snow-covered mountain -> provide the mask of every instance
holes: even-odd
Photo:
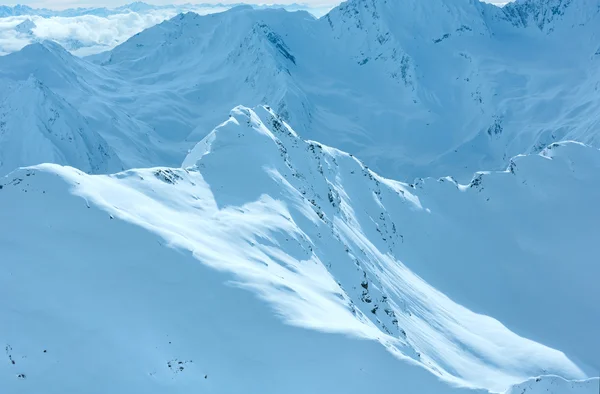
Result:
[[[458,185],[449,179],[425,180],[412,186],[380,177],[348,154],[311,141],[303,141],[271,108],[239,108],[191,151],[180,168],[156,168],[133,170],[109,176],[91,176],[73,168],[48,164],[11,173],[0,188],[0,219],[12,230],[1,235],[6,262],[1,291],[14,302],[0,311],[13,324],[1,327],[9,362],[1,367],[0,374],[13,393],[29,392],[39,387],[67,387],[59,382],[72,375],[69,386],[78,391],[84,383],[88,392],[159,392],[198,389],[206,385],[215,392],[329,392],[335,387],[349,393],[397,387],[420,393],[466,392],[468,387],[503,392],[518,384],[534,393],[567,385],[577,393],[594,393],[598,379],[573,384],[550,376],[520,384],[531,376],[553,374],[572,379],[583,379],[587,373],[560,352],[523,336],[540,339],[591,363],[598,353],[593,343],[599,315],[592,313],[599,291],[593,279],[599,271],[591,252],[596,228],[600,151],[575,143],[554,144],[539,155],[515,158],[507,172],[478,174],[469,185]],[[525,209],[533,220],[515,227]],[[571,228],[569,221],[586,217],[590,221]],[[281,320],[275,319],[259,299],[272,307]],[[486,314],[503,317],[508,327]],[[438,290],[427,281],[444,283]],[[564,256],[572,257],[568,271]],[[35,238],[36,247],[25,245]],[[259,298],[244,295],[249,290]]]
[[[26,20],[20,23],[15,27],[15,31],[16,31],[21,34],[29,35],[33,34],[32,30],[36,27],[35,23],[30,19],[26,19]]]
[[[242,6],[212,15],[183,14],[141,32],[109,52],[79,59],[54,42],[42,41],[0,58],[0,176],[0,273],[0,321],[0,340],[5,342],[6,363],[0,365],[0,380],[11,392],[166,393],[206,391],[216,393],[312,393],[394,391],[421,393],[590,394],[598,391],[600,311],[598,304],[600,164],[598,40],[600,0],[521,0],[501,8],[474,0],[349,0],[319,20],[307,12]]]
[[[551,0],[520,1],[502,8],[472,0],[402,1],[350,0],[319,20],[304,12],[238,7],[224,13],[205,15],[184,14],[146,30],[111,51],[77,62],[95,75],[91,91],[111,86],[113,98],[127,115],[176,144],[176,160],[154,163],[172,165],[183,158],[188,147],[204,137],[229,109],[241,103],[252,106],[269,103],[304,135],[352,153],[385,175],[405,177],[452,175],[464,182],[478,169],[505,169],[510,157],[523,153],[536,153],[552,142],[568,139],[598,146],[598,93],[597,41],[598,1],[561,2],[560,12],[552,16],[552,31],[529,22],[557,9]],[[57,93],[74,102],[91,94],[77,89],[65,89]],[[0,58],[1,71],[14,69],[17,53]],[[60,81],[37,77],[51,88]],[[65,59],[64,72],[69,72],[74,59]],[[37,68],[34,64],[22,66],[26,69]]]
[[[0,6],[0,18],[15,16],[40,16],[48,18],[51,17],[74,17],[88,15],[102,17],[129,12],[142,13],[157,10],[175,10],[179,12],[200,9],[212,8],[220,10],[229,8],[245,4],[243,3],[199,3],[169,4],[163,5],[151,4],[138,1],[112,8],[102,7],[72,8],[61,10],[56,10],[44,8],[34,8],[26,5],[6,6]],[[272,4],[252,4],[253,7],[258,9],[271,8],[284,8],[291,11],[304,10],[317,10],[318,15],[324,10],[333,8],[328,6],[316,7],[302,3],[280,4],[274,3]]]
[[[167,142],[149,125],[135,118],[121,104],[132,100],[120,93],[129,85],[105,70],[73,56],[58,44],[48,41],[28,46],[21,51],[0,58],[0,80],[9,85],[26,81],[32,77],[41,82],[45,87],[68,101],[72,109],[76,109],[86,120],[93,131],[109,142],[110,147],[114,150],[125,168],[149,166],[159,163],[167,165],[177,165],[181,160],[182,152],[188,144],[183,145],[173,140],[173,136],[166,135]],[[0,95],[4,101],[10,102],[12,98],[3,96],[10,94],[11,89],[5,88]],[[36,106],[35,102],[23,101],[24,106]],[[71,128],[78,128],[77,124],[66,124]],[[40,157],[35,163],[45,162]],[[5,148],[0,145],[0,152]],[[63,164],[78,165],[67,162]]]
[[[18,6],[12,7],[0,6],[0,55],[5,55],[19,50],[29,44],[46,40],[51,40],[59,43],[76,56],[86,56],[110,50],[140,31],[172,18],[180,13],[191,12],[203,15],[228,10],[237,4],[181,4],[159,5],[136,2],[115,8],[81,8],[62,10],[36,9],[26,6]],[[329,12],[334,5],[314,6],[303,4],[256,4],[251,6],[256,9],[280,8],[292,11],[305,10],[319,17]]]
[[[0,104],[0,175],[4,175],[20,167],[46,162],[72,165],[90,173],[104,173],[118,171],[124,168],[113,150],[99,134],[91,128],[89,122],[72,106],[45,86],[34,77],[30,77],[27,81],[2,87],[9,92]]]

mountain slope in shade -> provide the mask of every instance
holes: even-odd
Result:
[[[12,171],[16,168],[48,162],[73,165],[89,173],[104,173],[118,171],[123,168],[119,158],[105,140],[92,129],[88,122],[77,110],[35,78],[31,76],[26,82],[5,86],[10,92],[0,104],[0,176]]]
[[[553,34],[545,34],[540,29],[515,23],[508,9],[468,0],[420,2],[414,1],[354,0],[344,3],[317,21],[305,13],[288,13],[277,10],[258,11],[242,6],[224,13],[205,16],[182,15],[137,35],[112,51],[92,59],[107,69],[134,78],[131,112],[150,124],[155,122],[148,114],[178,113],[177,131],[194,130],[186,139],[191,143],[202,138],[218,120],[218,114],[242,102],[253,104],[269,104],[293,124],[302,135],[341,148],[361,157],[372,167],[389,176],[401,173],[407,177],[452,175],[466,182],[472,173],[482,168],[501,169],[507,167],[509,158],[522,153],[537,153],[551,142],[574,139],[598,147],[598,99],[597,34],[594,30],[598,17],[593,0],[579,4],[569,3]],[[246,43],[257,30],[279,39],[259,46]],[[551,9],[549,1],[528,2],[535,10]],[[165,89],[178,95],[164,95]]]
[[[183,14],[140,33],[111,51],[80,60],[46,42],[0,58],[0,75],[20,82],[32,74],[100,124],[115,124],[123,135],[136,135],[136,151],[127,153],[129,143],[113,147],[134,166],[161,165],[173,166],[181,162],[189,149],[220,121],[220,115],[241,102],[251,106],[269,104],[304,136],[337,147],[361,157],[370,166],[388,177],[453,176],[465,183],[479,169],[505,169],[510,158],[520,153],[537,153],[553,142],[573,139],[599,148],[600,68],[596,67],[600,51],[596,29],[599,19],[597,0],[576,2],[561,0],[526,0],[501,8],[471,0],[404,1],[350,0],[318,20],[306,12],[236,7],[224,13],[207,15]],[[551,14],[559,2],[561,11],[542,29],[534,22]],[[48,61],[49,67],[40,68],[39,63]]]
[[[160,134],[160,130],[131,115],[130,109],[124,108],[133,101],[121,92],[127,89],[128,83],[104,69],[72,55],[59,45],[48,40],[25,47],[22,51],[0,57],[0,83],[12,84],[25,82],[32,76],[65,100],[87,119],[92,129],[106,140],[122,161],[125,168],[146,167],[159,164],[164,165],[178,165],[189,144],[176,141],[173,135]],[[13,99],[7,97],[11,92],[10,88],[0,89],[0,100],[9,102]],[[172,124],[174,114],[170,113],[168,118],[171,123],[168,131],[172,134],[175,129]],[[160,122],[161,118],[155,114],[152,118],[155,124]],[[76,163],[63,163],[76,166]],[[31,105],[24,101],[24,105]],[[141,106],[140,110],[147,109]]]
[[[557,28],[560,30],[566,28],[581,27],[597,17],[600,12],[600,2],[597,0],[582,0],[578,1],[568,0],[519,0],[508,4],[503,11],[516,26],[525,27],[533,26],[548,34],[553,33]]]
[[[90,176],[72,168],[49,165],[13,172],[0,190],[0,215],[13,231],[1,235],[10,274],[2,287],[20,305],[2,311],[14,323],[6,334],[15,364],[2,367],[12,386],[27,389],[57,381],[67,372],[86,382],[101,381],[91,390],[163,392],[168,389],[199,389],[206,383],[215,392],[230,392],[240,388],[262,392],[361,392],[368,387],[404,389],[426,393],[461,392],[439,381],[502,392],[534,375],[555,374],[571,379],[582,379],[598,353],[590,346],[598,327],[597,289],[592,282],[599,270],[592,260],[598,228],[591,218],[597,217],[599,151],[576,143],[556,144],[538,156],[518,157],[506,172],[478,174],[469,185],[458,185],[450,179],[428,180],[409,185],[382,178],[346,153],[301,138],[271,109],[237,107],[228,119],[194,148],[179,169],[159,168],[133,170],[109,176]],[[503,292],[472,298],[473,286],[492,284],[503,271]],[[254,298],[243,297],[237,288],[253,291],[286,322],[303,330],[282,325]],[[468,270],[501,252],[500,261],[485,272]],[[515,227],[522,214],[514,206],[523,207],[537,221]],[[558,259],[573,253],[577,255],[567,271],[564,264],[553,265],[551,254]],[[438,268],[446,275],[446,286],[432,287],[440,280],[429,272]],[[554,328],[559,321],[577,319],[567,333]],[[49,241],[36,248],[25,247],[31,237]],[[82,360],[89,358],[107,367],[90,370]],[[578,366],[560,351],[568,349],[567,356],[584,361]],[[47,216],[38,212],[41,207],[54,207]],[[585,394],[594,381],[575,392]],[[30,330],[48,326],[44,334]],[[235,288],[220,285],[229,279]],[[287,351],[283,359],[278,340]],[[112,380],[100,377],[109,370]],[[345,334],[368,342],[332,334]],[[34,312],[43,304],[44,314]]]

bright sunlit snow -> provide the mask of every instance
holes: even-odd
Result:
[[[230,284],[252,291],[270,304],[285,323],[327,333],[344,334],[377,342],[395,356],[397,366],[419,365],[433,372],[422,392],[437,392],[434,374],[453,384],[501,391],[532,376],[551,374],[580,379],[587,375],[562,353],[515,334],[521,332],[571,350],[578,359],[594,360],[596,349],[589,347],[595,335],[580,328],[598,326],[598,316],[582,316],[592,305],[574,303],[600,294],[590,279],[598,273],[593,261],[576,252],[587,231],[596,236],[592,222],[575,242],[551,243],[553,237],[540,238],[540,231],[556,219],[565,227],[554,231],[559,238],[575,213],[561,206],[572,206],[597,218],[598,182],[600,151],[574,143],[552,146],[540,156],[517,158],[509,171],[478,176],[466,187],[442,179],[411,186],[380,178],[349,155],[313,142],[303,142],[272,110],[237,107],[228,120],[197,145],[184,162],[185,169],[158,168],[134,170],[112,176],[89,176],[74,168],[46,165],[9,174],[0,194],[0,206],[13,208],[2,212],[2,221],[14,230],[6,235],[9,276],[2,287],[6,297],[20,301],[18,311],[31,311],[14,321],[19,323],[3,334],[13,338],[12,350],[24,346],[18,333],[28,331],[24,318],[43,302],[59,319],[54,323],[58,329],[72,319],[86,319],[86,314],[74,313],[63,291],[78,283],[77,300],[89,305],[89,313],[102,315],[110,307],[120,330],[111,335],[134,335],[128,311],[138,310],[146,320],[143,302],[157,314],[168,305],[204,302],[191,273],[176,274],[201,264],[231,274]],[[492,263],[477,257],[479,247],[492,256],[510,252],[500,271],[488,270],[496,281],[504,269],[519,268],[524,274],[508,276],[501,282],[504,293],[501,305],[522,297],[522,305],[512,305],[510,311],[484,296],[470,304],[481,312],[501,315],[511,322],[513,332],[493,318],[477,314],[447,298],[409,268],[427,273],[424,263],[441,269],[451,261],[454,267],[445,282],[461,281],[461,287],[445,286],[459,299],[469,295],[472,280],[489,281],[484,275],[469,276],[464,268]],[[178,342],[201,368],[211,369],[212,356],[203,355],[192,336],[194,320],[179,323],[176,336],[151,325],[144,328],[148,349],[165,345],[166,340]],[[115,279],[92,280],[90,269],[108,276],[113,269],[126,270],[117,281],[127,287],[152,285],[158,296],[174,285],[184,286],[158,303],[139,297],[117,307],[114,291]],[[544,288],[567,279],[561,265],[546,264],[542,281],[526,281],[526,272],[550,261],[545,251],[551,248],[558,260],[564,253],[578,257],[573,268],[588,275],[569,277],[569,290],[557,286],[551,295]],[[516,223],[518,211],[500,209],[512,200],[547,219],[530,228],[522,227],[512,235],[492,236],[505,223]],[[147,374],[162,382],[170,369],[167,353],[161,363],[154,354],[154,371],[136,361],[131,367],[132,378],[115,371],[125,386]],[[579,337],[565,337],[549,328],[557,324],[552,314],[538,316],[537,310],[563,310],[556,318],[572,320]],[[40,280],[58,264],[71,273],[60,280],[62,291],[41,290],[58,279]],[[163,283],[147,276],[164,264],[174,270],[174,278]],[[105,338],[118,360],[139,345],[119,346],[115,337]],[[234,291],[222,286],[208,292],[213,304]],[[547,242],[538,250],[511,244],[523,240]],[[150,243],[159,259],[136,256]],[[557,188],[570,188],[569,196],[541,197]],[[265,338],[278,335],[280,325],[265,327]],[[41,223],[36,207],[54,207]],[[48,347],[66,346],[62,339],[48,337]],[[18,367],[22,370],[42,368],[42,360]],[[479,225],[463,209],[487,218]],[[38,240],[34,249],[24,246],[25,238]],[[465,236],[456,240],[462,231],[474,231],[481,236]],[[139,228],[159,236],[153,243]],[[373,360],[363,367],[380,369],[379,361]],[[260,366],[274,355],[256,356]],[[43,373],[29,387],[50,379]],[[523,297],[532,292],[546,294],[543,298]],[[571,171],[576,171],[578,182],[570,185]],[[444,228],[452,220],[454,237]],[[236,309],[220,312],[235,318]],[[574,156],[580,158],[577,167],[569,164]],[[80,293],[95,282],[87,297]],[[176,295],[190,290],[195,296]],[[34,268],[43,259],[45,268]],[[26,290],[28,297],[14,297]],[[214,390],[226,392],[226,384]],[[578,340],[588,348],[578,348]]]

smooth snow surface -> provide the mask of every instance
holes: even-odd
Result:
[[[459,185],[447,179],[427,180],[412,186],[379,177],[350,155],[314,142],[304,142],[269,108],[235,108],[227,120],[190,151],[182,169],[160,168],[133,170],[109,176],[91,176],[73,168],[48,164],[11,173],[0,191],[1,221],[13,230],[3,235],[3,252],[8,262],[2,298],[15,301],[1,312],[15,323],[2,330],[16,364],[2,368],[10,386],[23,392],[71,373],[83,381],[101,380],[96,392],[160,391],[164,384],[183,389],[209,383],[213,392],[230,392],[250,384],[249,392],[330,392],[335,386],[344,392],[361,392],[376,379],[378,388],[393,387],[393,382],[423,393],[454,392],[442,383],[501,392],[531,376],[553,374],[576,380],[587,375],[561,352],[524,337],[541,340],[590,363],[599,354],[594,339],[599,322],[595,301],[600,295],[593,278],[599,273],[594,259],[577,250],[599,235],[592,219],[598,215],[600,151],[576,143],[554,144],[539,155],[516,158],[508,171],[477,175],[469,185]],[[270,318],[262,322],[269,310],[238,290],[250,290],[269,303],[283,321],[306,330],[298,331]],[[450,298],[426,282],[430,270],[441,270]],[[521,212],[510,204],[517,201],[536,221],[516,227]],[[568,221],[572,217],[590,217],[590,224],[578,223],[582,233],[575,237]],[[288,361],[300,357],[303,372],[287,370],[281,355]],[[43,335],[28,330],[53,324]],[[106,367],[89,370],[87,358]],[[331,360],[342,346],[348,354]],[[345,369],[345,380],[335,376],[338,368]],[[575,257],[566,271],[565,254]],[[486,315],[502,317],[509,327]],[[99,378],[98,373],[110,373],[111,380]],[[491,286],[488,297],[478,287]],[[219,345],[231,350],[218,354]],[[417,365],[433,373],[425,376]],[[499,281],[503,290],[492,292]],[[279,377],[278,383],[268,383],[273,376]],[[287,345],[273,346],[279,338]],[[466,300],[462,306],[452,298]],[[578,393],[592,386],[591,380]],[[554,222],[557,228],[544,232]]]

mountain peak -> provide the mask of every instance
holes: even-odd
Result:
[[[44,89],[45,88],[43,84],[34,74],[30,74],[26,81],[25,85],[28,86],[40,89]]]
[[[28,58],[30,62],[38,61],[41,62],[54,62],[55,60],[50,59],[59,59],[60,63],[74,57],[64,48],[64,47],[52,40],[43,40],[32,43],[26,46],[19,52],[7,55],[7,57],[17,57],[21,52],[21,56]]]
[[[493,7],[475,0],[431,0],[427,1],[411,0],[398,1],[384,0],[351,0],[338,6],[326,15],[325,19],[337,36],[345,35],[348,30],[353,31],[355,35],[365,34],[373,36],[369,41],[376,40],[381,43],[389,41],[391,37],[402,47],[415,44],[415,39],[419,42],[434,43],[463,36],[486,36],[490,34],[487,24],[487,12]]]
[[[312,239],[316,232],[328,246],[341,241],[340,252],[332,262],[332,272],[340,272],[351,267],[348,274],[338,276],[343,299],[353,300],[351,305],[357,319],[382,331],[377,338],[402,355],[435,370],[440,377],[470,380],[470,384],[500,391],[506,389],[498,382],[509,380],[519,381],[529,376],[536,376],[535,367],[524,372],[518,364],[530,362],[529,356],[539,351],[548,355],[555,362],[566,361],[562,355],[551,353],[507,332],[505,327],[487,320],[483,331],[470,324],[479,318],[462,309],[447,313],[455,307],[450,300],[444,299],[445,316],[460,319],[467,314],[468,318],[448,325],[441,320],[432,328],[424,321],[437,315],[436,296],[424,303],[412,290],[416,287],[405,284],[403,275],[383,283],[378,269],[383,264],[403,264],[397,260],[389,261],[377,251],[384,251],[391,260],[407,246],[402,239],[411,233],[412,242],[419,236],[410,232],[410,227],[421,221],[412,215],[437,215],[446,203],[433,203],[438,197],[452,205],[456,198],[466,198],[464,213],[479,199],[502,197],[505,187],[519,190],[518,195],[530,193],[522,189],[521,178],[538,165],[568,167],[567,163],[535,156],[517,160],[516,175],[508,171],[483,175],[467,186],[441,180],[429,179],[422,185],[414,187],[380,177],[351,155],[313,141],[303,141],[268,105],[251,108],[239,106],[232,110],[229,119],[215,129],[190,152],[183,165],[187,172],[201,174],[215,200],[214,205],[220,209],[234,212],[241,208],[246,216],[250,208],[273,196],[276,200],[268,205],[289,207],[289,223],[307,223],[299,232]],[[512,346],[511,356],[521,352],[515,349],[522,346],[534,350],[503,361],[495,357],[497,346]],[[185,184],[186,173],[164,171],[159,175],[167,184]],[[358,243],[368,250],[362,252],[353,245],[356,234],[374,234],[368,241]],[[489,351],[477,345],[482,338],[494,342]],[[495,376],[497,380],[482,383],[482,370]],[[447,357],[443,349],[450,348],[461,354],[456,359]],[[483,364],[492,359],[498,369],[493,372]],[[590,152],[593,161],[600,162],[600,152]],[[349,228],[360,229],[353,236],[346,232]],[[428,211],[429,204],[435,204],[437,213]],[[323,258],[323,249],[315,249],[316,256]],[[428,244],[430,235],[423,235],[421,242]],[[448,345],[431,344],[432,338]],[[417,287],[423,291],[429,285],[421,283]],[[450,326],[459,332],[443,331]],[[458,347],[451,346],[457,340],[462,344]],[[490,246],[495,243],[486,239],[485,244]],[[443,235],[436,242],[445,243]],[[574,376],[582,376],[573,369]],[[455,196],[447,200],[448,193]],[[416,309],[406,305],[419,305]],[[468,221],[467,227],[475,224]]]
[[[122,168],[119,158],[105,140],[90,127],[87,120],[75,108],[49,88],[34,75],[30,75],[26,80],[16,84],[0,105],[0,176],[16,168],[49,162],[75,166],[86,172],[94,173],[114,171]]]
[[[81,86],[81,77],[88,74],[87,64],[83,61],[75,57],[59,44],[53,41],[45,40],[40,42],[36,42],[26,46],[20,51],[9,54],[5,56],[0,56],[0,76],[4,76],[16,80],[24,81],[28,79],[30,75],[34,75],[47,86],[53,89],[60,87],[71,86]],[[43,63],[43,67],[39,66]]]
[[[268,159],[270,155],[265,153],[264,149],[258,147],[265,146],[268,148],[274,148],[273,142],[277,139],[271,130],[264,122],[270,119],[273,124],[277,124],[276,129],[283,131],[291,137],[298,138],[297,134],[268,106],[258,106],[252,109],[241,105],[231,110],[228,120],[224,122],[216,128],[193,148],[189,153],[183,162],[182,167],[186,168],[189,167],[197,166],[204,156],[214,151],[217,146],[239,145],[238,141],[241,137],[240,128],[248,130],[244,135],[244,150],[254,158],[250,161],[255,165],[264,159]]]
[[[16,87],[7,95],[5,100],[13,104],[22,102],[23,107],[32,109],[39,108],[39,106],[43,100],[48,100],[61,107],[67,103],[63,98],[57,95],[51,90],[39,79],[34,74],[30,74],[25,81],[18,83]],[[29,102],[35,105],[30,106],[25,105]]]
[[[32,35],[33,34],[32,29],[36,28],[36,24],[30,19],[26,19],[26,20],[22,22],[15,27],[15,31],[22,34]]]
[[[517,0],[503,7],[504,12],[514,25],[524,27],[532,25],[545,32],[552,32],[561,21],[571,26],[582,25],[600,13],[600,0]]]

